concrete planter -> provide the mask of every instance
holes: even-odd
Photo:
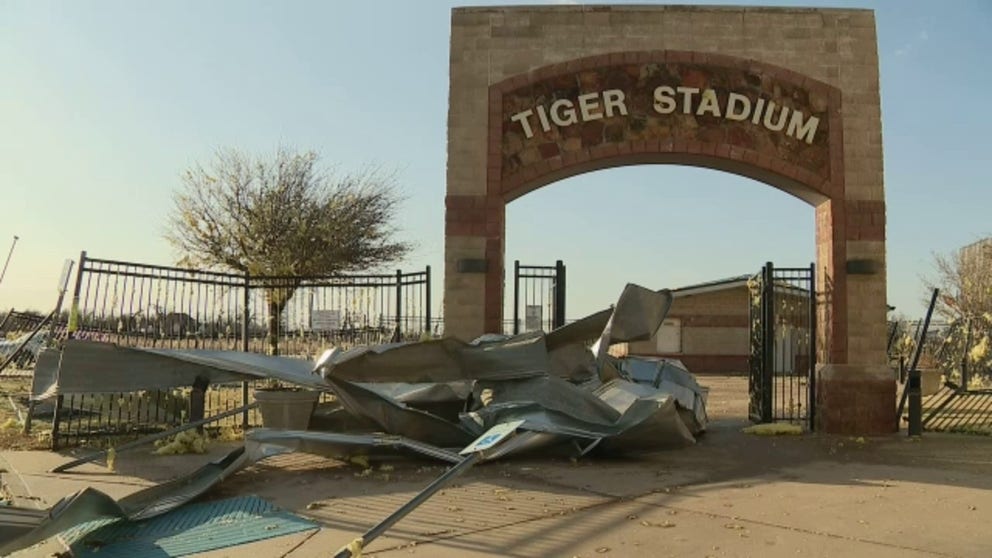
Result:
[[[316,391],[297,389],[262,389],[255,391],[254,398],[258,402],[263,424],[267,428],[290,430],[307,430],[310,420],[321,393]]]
[[[921,380],[921,395],[925,397],[936,394],[940,389],[942,385],[942,374],[940,369],[936,368],[920,368]]]

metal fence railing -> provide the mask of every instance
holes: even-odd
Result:
[[[68,326],[73,338],[110,342],[125,346],[185,349],[211,349],[269,353],[313,359],[328,347],[420,339],[425,333],[436,334],[441,328],[439,320],[431,316],[431,269],[409,273],[287,277],[259,276],[92,258],[82,252],[77,269]],[[52,447],[93,438],[156,431],[200,418],[191,416],[192,408],[203,408],[206,417],[249,403],[253,386],[244,384],[210,386],[202,396],[202,406],[190,403],[195,395],[190,388],[122,393],[97,393],[60,396],[53,412]],[[245,427],[258,425],[257,413],[247,413],[224,420]]]
[[[293,277],[256,276],[89,258],[84,251],[80,258],[73,295],[73,337],[116,342],[124,345],[169,348],[204,348],[266,352],[276,348],[278,354],[305,356],[323,349],[329,343],[365,343],[418,338],[436,326],[431,316],[430,267],[411,273]]]
[[[813,431],[815,418],[816,310],[815,265],[804,268],[776,268],[769,262],[749,282],[750,299],[749,416],[754,422],[762,423],[780,421],[804,423]]]
[[[33,312],[23,312],[12,309],[0,315],[0,378],[9,375],[23,375],[23,371],[34,366],[38,352],[51,338],[64,340],[67,330],[65,320],[60,320],[54,312],[46,316]]]
[[[566,267],[560,259],[554,266],[522,265],[517,260],[514,264],[513,316],[508,328],[503,324],[508,333],[515,334],[528,331],[541,330],[548,332],[565,324],[566,279]]]

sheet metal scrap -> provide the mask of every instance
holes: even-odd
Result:
[[[257,429],[247,433],[245,446],[237,448],[221,459],[207,464],[188,474],[158,485],[144,489],[117,500],[96,489],[86,488],[65,497],[47,511],[13,506],[0,506],[0,557],[22,550],[83,523],[100,519],[139,521],[162,515],[191,501],[244,467],[273,456],[295,451],[340,459],[361,456],[377,459],[393,456],[398,452],[454,463],[462,461],[458,453],[399,436],[380,434],[353,434]]]
[[[395,456],[399,450],[409,455],[425,457],[455,463],[461,459],[456,452],[400,436],[377,433],[365,434],[351,434],[324,432],[275,430],[262,428],[250,431],[246,435],[246,448],[252,462],[289,452],[299,452],[339,459],[346,461],[354,457],[362,456],[367,458],[380,459]]]
[[[445,483],[474,463],[558,443],[571,443],[580,455],[591,450],[617,452],[652,450],[691,444],[706,427],[706,391],[679,362],[662,359],[614,358],[607,353],[610,344],[648,339],[657,332],[672,303],[671,293],[627,285],[615,306],[545,335],[542,331],[513,336],[488,335],[471,343],[445,339],[328,351],[317,362],[228,351],[130,349],[102,343],[68,341],[60,352],[42,352],[33,391],[36,400],[59,394],[178,387],[206,379],[212,383],[269,377],[314,389],[335,392],[342,411],[377,431],[323,432],[257,430],[246,434],[246,445],[223,460],[189,476],[145,490],[117,502],[96,491],[86,490],[67,498],[43,515],[33,510],[9,509],[0,518],[0,552],[23,547],[80,522],[99,517],[144,518],[163,513],[198,495],[247,462],[293,450],[340,458],[356,455],[377,457],[400,451],[456,464],[412,501],[365,534],[366,544]],[[503,429],[498,445],[482,451],[471,450]],[[590,350],[584,344],[598,337]],[[464,448],[461,456],[450,448]]]
[[[119,500],[115,500],[101,491],[88,487],[62,499],[48,510],[37,510],[12,506],[0,508],[0,557],[31,546],[59,533],[86,522],[102,519],[124,519],[137,521],[161,515],[194,499],[245,465],[247,459],[245,448],[241,446],[221,459],[207,464],[187,475],[134,493]]]
[[[462,380],[503,379],[538,376],[546,374],[550,365],[543,332],[533,332],[511,337],[497,336],[482,338],[471,343],[449,338],[410,343],[399,343],[357,348],[344,351],[331,350],[321,358],[317,368],[322,376],[357,382],[405,382],[409,383],[428,382],[432,383]]]
[[[44,400],[60,394],[123,392],[191,386],[201,378],[213,384],[246,380],[271,378],[314,389],[328,389],[326,383],[312,373],[313,364],[305,360],[233,351],[195,350],[172,350],[124,347],[115,344],[71,339],[66,341],[61,349],[50,349],[42,352],[35,373],[31,397],[36,400]]]
[[[546,434],[537,438],[546,444],[577,439],[582,447],[606,438],[617,438],[602,447],[640,449],[651,448],[650,432],[655,433],[657,448],[690,443],[705,429],[705,393],[683,366],[635,359],[616,360],[606,352],[611,344],[648,339],[658,330],[673,301],[669,290],[654,291],[629,283],[612,309],[597,313],[547,334],[531,332],[515,336],[487,335],[470,343],[448,338],[412,343],[397,343],[326,352],[317,362],[231,351],[131,349],[110,344],[69,340],[58,355],[43,353],[35,377],[34,397],[39,400],[62,393],[116,392],[177,387],[205,380],[213,383],[269,378],[336,394],[344,412],[378,431],[445,448],[461,448],[484,430],[504,421],[523,420],[521,429]],[[619,406],[614,404],[623,393],[629,401]],[[598,337],[591,350],[585,344]]]
[[[374,391],[356,383],[333,379],[327,379],[346,410],[355,415],[369,419],[387,433],[399,435],[445,447],[462,447],[472,440],[472,434],[459,425],[426,411],[412,408],[401,401]]]

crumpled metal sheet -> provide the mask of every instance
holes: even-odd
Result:
[[[599,338],[609,322],[614,312],[614,308],[607,308],[558,328],[546,334],[546,345],[549,351],[553,351],[558,348],[569,345],[581,345],[586,342],[595,340]]]
[[[667,290],[655,291],[633,284],[627,284],[597,342],[593,345],[592,350],[596,357],[596,362],[601,365],[605,361],[608,349],[612,344],[650,339],[659,329],[673,302],[672,294]]]
[[[695,437],[680,411],[677,398],[670,394],[655,388],[623,380],[614,380],[599,387],[595,392],[597,396],[621,413],[623,417],[619,422],[623,425],[615,435],[604,437],[597,451],[611,452],[642,451],[675,448],[695,444]]]
[[[10,356],[20,347],[23,342],[28,341],[21,350],[22,353],[28,353],[36,357],[43,348],[48,340],[49,332],[42,330],[35,333],[25,333],[14,339],[0,339],[0,362]]]
[[[40,351],[35,364],[35,369],[32,376],[32,383],[31,394],[32,399],[42,400],[51,398],[57,395],[59,364],[61,356],[61,351],[51,348],[47,348]]]
[[[474,400],[480,403],[476,410],[481,416],[487,414],[486,408],[500,403],[535,404],[546,410],[571,417],[580,421],[604,425],[614,424],[622,415],[589,390],[583,389],[557,377],[546,377],[500,382],[477,382],[473,395]],[[485,424],[484,430],[496,424]]]
[[[250,460],[254,462],[273,456],[289,452],[299,452],[346,460],[355,456],[363,456],[378,459],[396,456],[397,451],[403,451],[409,454],[455,463],[461,459],[458,453],[405,437],[378,433],[361,434],[263,429],[256,429],[246,433],[246,448]]]
[[[520,434],[486,459],[563,442],[573,443],[582,455],[589,450],[621,452],[653,450],[692,444],[706,426],[706,391],[682,365],[669,361],[636,358],[616,359],[606,354],[610,344],[647,339],[656,333],[672,303],[671,293],[627,285],[615,307],[544,335],[541,331],[512,337],[486,336],[470,343],[449,339],[332,351],[317,362],[229,351],[133,349],[104,343],[69,340],[61,352],[44,350],[39,358],[33,393],[45,395],[102,391],[116,392],[192,385],[197,378],[215,383],[254,378],[272,378],[314,389],[334,391],[344,411],[385,432],[311,432],[259,430],[248,433],[245,447],[191,474],[116,501],[90,488],[65,499],[43,515],[33,510],[9,509],[0,511],[1,553],[21,548],[82,522],[103,517],[149,518],[182,505],[246,463],[292,450],[333,457],[376,456],[402,451],[455,463],[461,458],[448,448],[462,448],[493,426],[522,421]],[[591,351],[584,343],[599,336]],[[449,416],[433,409],[457,409]]]
[[[454,382],[436,383],[355,383],[363,387],[386,397],[392,398],[399,402],[424,404],[437,403],[446,403],[465,400],[471,395],[474,382],[467,380]]]
[[[700,385],[696,379],[680,361],[672,359],[643,357],[634,357],[624,358],[621,363],[622,370],[635,382],[651,386],[662,392],[671,394],[691,419],[684,421],[694,436],[705,430],[708,419],[706,408],[708,390]]]
[[[47,510],[36,509],[13,506],[0,506],[0,556],[34,544],[29,542],[23,546],[11,546],[11,550],[7,549],[8,545],[36,529],[50,515]]]
[[[651,389],[652,393],[634,399],[616,421],[609,423],[572,415],[562,411],[549,409],[536,402],[518,401],[495,403],[464,415],[463,422],[467,426],[475,426],[476,432],[482,432],[497,424],[519,420],[525,421],[520,429],[591,440],[604,439],[602,443],[615,449],[634,450],[657,449],[682,446],[694,443],[694,438],[679,415],[675,400],[669,395]],[[631,386],[636,384],[620,381]]]
[[[561,345],[549,351],[550,365],[550,374],[562,378],[574,383],[582,383],[598,378],[595,356],[581,343]]]
[[[373,391],[361,385],[329,377],[327,380],[343,406],[352,414],[369,419],[387,433],[403,436],[442,447],[462,447],[472,441],[472,433],[461,426],[425,411],[413,408],[388,396]]]
[[[508,338],[498,337],[490,341],[484,339],[470,344],[453,338],[355,348],[344,351],[335,351],[322,358],[317,368],[321,375],[354,382],[400,382],[404,383],[449,382],[473,379],[509,379],[542,375],[547,373],[550,367],[543,332],[533,332]]]
[[[656,333],[672,303],[672,293],[628,284],[614,307],[549,333],[533,332],[516,336],[487,335],[469,343],[450,338],[413,343],[398,343],[328,352],[316,362],[230,351],[138,349],[70,339],[56,359],[43,352],[34,392],[48,396],[58,393],[50,388],[57,384],[61,393],[105,391],[117,392],[190,385],[198,378],[214,383],[253,378],[273,378],[309,388],[335,392],[345,412],[382,431],[443,448],[459,448],[486,429],[504,421],[525,420],[524,428],[550,435],[537,438],[551,441],[556,435],[590,439],[625,436],[631,446],[640,438],[628,432],[642,430],[683,443],[686,429],[693,435],[705,429],[705,393],[686,370],[673,366],[630,359],[618,360],[605,353],[610,344],[647,339]],[[617,390],[634,393],[617,382],[644,381],[651,376],[650,388],[620,410],[603,398]],[[684,413],[683,429],[665,421]],[[601,329],[592,350],[585,348],[586,341],[596,338],[596,327]]]
[[[31,546],[72,527],[92,520],[120,518],[137,521],[161,515],[190,501],[202,494],[247,463],[247,456],[244,447],[240,447],[221,459],[207,464],[187,475],[134,493],[119,500],[115,500],[101,491],[88,487],[64,498],[46,511],[9,507],[0,512],[0,555],[6,555]]]
[[[36,370],[32,396],[36,400],[43,400],[61,394],[105,392],[122,392],[190,386],[200,377],[212,383],[224,383],[263,378],[271,378],[315,389],[327,390],[328,386],[319,376],[312,373],[313,363],[306,360],[233,351],[193,350],[172,350],[125,347],[114,344],[71,339],[66,341],[61,351],[44,350]]]

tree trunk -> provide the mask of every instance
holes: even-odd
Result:
[[[280,322],[279,317],[285,304],[277,300],[268,300],[268,333],[269,349],[268,354],[275,356],[279,355],[279,328]]]
[[[281,314],[292,297],[299,282],[298,278],[291,281],[293,282],[285,281],[266,288],[266,301],[268,309],[268,321],[267,325],[269,344],[269,355],[279,355],[280,319]]]

